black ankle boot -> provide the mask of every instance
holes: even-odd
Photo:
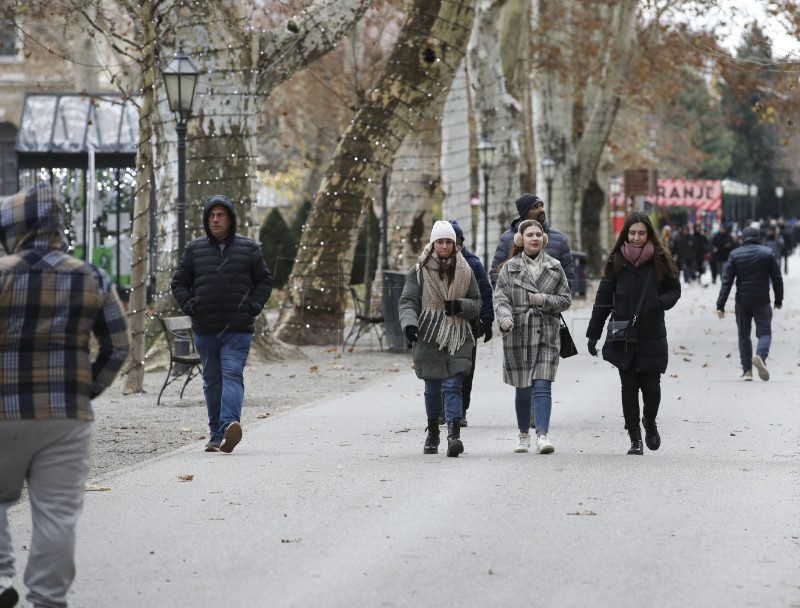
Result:
[[[447,456],[452,457],[456,457],[464,451],[463,445],[460,439],[460,420],[455,420],[455,421],[447,423],[448,433],[447,439],[448,443]]]
[[[627,453],[629,455],[643,455],[643,445],[641,435],[641,431],[637,424],[637,427],[634,429],[628,429],[628,433],[631,441],[631,446]]]
[[[661,439],[657,427],[656,420],[654,419],[650,420],[643,417],[642,420],[642,424],[645,430],[645,443],[650,450],[654,451],[659,449],[661,443]]]
[[[438,418],[427,419],[427,436],[425,441],[423,453],[426,454],[438,454],[438,447],[440,443],[440,430],[438,424]]]

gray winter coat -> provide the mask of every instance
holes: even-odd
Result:
[[[446,348],[441,350],[437,343],[426,341],[421,337],[412,345],[412,356],[417,377],[421,379],[445,379],[459,374],[466,375],[470,372],[472,361],[472,351],[474,344],[473,332],[468,332],[468,338],[455,354],[450,355]],[[403,290],[398,307],[400,324],[403,330],[408,326],[420,327],[418,319],[421,312],[421,298],[424,281],[422,273],[418,273],[416,264],[407,274]],[[469,320],[479,316],[482,302],[479,288],[474,273],[470,272],[471,277],[468,292],[458,299],[462,307],[462,315]],[[467,264],[466,260],[459,254],[457,263]]]
[[[524,253],[520,253],[500,268],[494,295],[495,319],[501,325],[505,319],[511,319],[514,325],[510,332],[501,331],[503,338],[504,382],[519,388],[531,386],[533,379],[554,380],[558,369],[560,347],[559,314],[571,306],[571,292],[560,262],[543,251],[543,272],[535,282],[531,274],[525,268]],[[545,297],[542,309],[530,305],[529,293],[540,293]]]

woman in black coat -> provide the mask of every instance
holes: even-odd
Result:
[[[643,408],[641,421],[645,429],[645,442],[650,450],[658,449],[660,441],[656,420],[661,398],[660,377],[666,371],[668,360],[668,348],[664,312],[672,308],[680,298],[681,290],[677,266],[644,212],[633,212],[627,218],[602,273],[586,335],[590,355],[597,356],[596,345],[601,336],[606,319],[611,315],[614,320],[633,320],[640,299],[642,303],[636,321],[636,342],[606,341],[602,349],[603,358],[618,368],[621,381],[621,392],[623,413],[631,444],[628,454],[643,454],[640,424],[639,390],[642,394]]]

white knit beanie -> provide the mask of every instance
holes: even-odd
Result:
[[[440,239],[448,239],[456,243],[456,233],[451,223],[446,221],[437,221],[433,226],[430,238],[430,244]]]

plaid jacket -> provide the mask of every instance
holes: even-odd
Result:
[[[0,258],[0,421],[24,419],[59,419],[70,418],[88,421],[94,419],[90,401],[110,385],[123,364],[130,347],[124,309],[108,276],[99,269],[66,253],[65,233],[61,208],[55,200],[49,184],[42,183],[16,195],[0,200],[0,245],[4,251]],[[97,343],[97,356],[92,362],[90,353],[90,339],[93,334]]]

